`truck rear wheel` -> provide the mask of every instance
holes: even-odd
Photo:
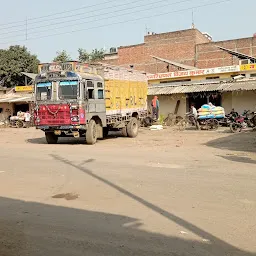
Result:
[[[87,131],[86,132],[86,140],[87,144],[92,145],[96,143],[97,139],[97,126],[95,121],[94,120],[90,120]]]
[[[128,137],[133,138],[137,136],[138,134],[139,125],[138,124],[138,120],[136,118],[132,117],[130,121],[127,125],[127,133]]]
[[[58,137],[52,132],[45,132],[45,137],[48,144],[57,144],[58,140]]]

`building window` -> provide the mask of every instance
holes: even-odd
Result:
[[[185,79],[181,80],[177,80],[165,81],[160,81],[160,83],[173,83],[184,82],[188,82],[192,80],[190,79]]]
[[[256,77],[256,73],[252,74],[250,74],[250,77]]]
[[[210,80],[219,79],[221,77],[217,76],[213,76],[215,77],[206,77],[206,80]]]

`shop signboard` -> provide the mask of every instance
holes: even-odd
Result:
[[[243,64],[245,65],[240,65],[240,71],[251,71],[256,70],[256,64]]]
[[[30,92],[34,91],[34,86],[33,85],[31,86],[15,86],[15,91],[18,92]]]
[[[225,73],[239,72],[241,70],[240,69],[239,65],[236,65],[232,66],[228,66],[212,68],[202,69],[191,70],[179,71],[164,73],[149,74],[147,77],[148,77],[148,80],[154,80],[170,78],[177,78],[190,77],[199,76],[216,74]]]

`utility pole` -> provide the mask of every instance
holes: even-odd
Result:
[[[194,20],[194,11],[192,9],[192,29],[196,28],[195,27]]]
[[[26,41],[28,38],[28,20],[26,15]]]
[[[145,30],[147,36],[149,32],[149,27],[148,29],[147,25],[145,25]]]

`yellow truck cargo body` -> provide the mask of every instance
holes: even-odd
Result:
[[[128,114],[132,112],[147,112],[147,88],[148,84],[146,75],[136,71],[130,71],[123,69],[125,70],[109,70],[104,72],[105,88],[106,116],[118,114],[124,115]]]

